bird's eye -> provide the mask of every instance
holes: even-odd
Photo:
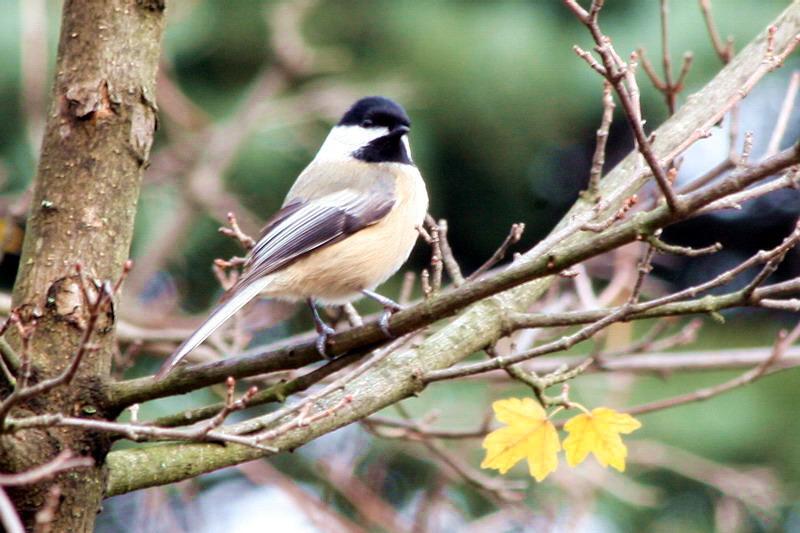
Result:
[[[368,128],[373,126],[373,121],[369,119],[362,120],[361,127]]]

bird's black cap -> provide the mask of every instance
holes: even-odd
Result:
[[[390,99],[379,96],[373,96],[360,99],[347,111],[337,125],[342,126],[385,127],[391,130],[398,126],[403,126],[410,127],[410,121],[404,109],[398,104]]]

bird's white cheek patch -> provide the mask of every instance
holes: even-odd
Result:
[[[353,152],[371,141],[388,133],[388,129],[384,127],[376,128],[363,128],[359,126],[336,126],[331,131],[321,147],[314,161],[327,160],[337,160],[350,159]]]

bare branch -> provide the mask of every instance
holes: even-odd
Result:
[[[483,274],[504,259],[510,247],[516,244],[522,237],[525,227],[525,223],[516,223],[511,226],[509,233],[499,247],[487,261],[466,278],[467,281],[472,281],[479,278]]]
[[[595,150],[593,155],[588,187],[587,191],[590,198],[597,198],[599,187],[599,182],[601,178],[605,159],[606,144],[608,139],[610,126],[613,118],[613,113],[615,106],[612,95],[612,88],[608,81],[604,81],[602,102],[603,106],[603,111],[600,126],[596,133],[596,143]]]
[[[7,533],[25,533],[25,530],[13,504],[4,489],[0,486],[0,521]]]
[[[443,261],[443,256],[439,231],[439,227],[434,218],[427,214],[425,221],[430,231],[426,240],[431,247],[432,252],[430,261],[431,269],[431,295],[434,295],[441,291],[442,287]]]
[[[624,411],[630,414],[638,415],[674,407],[685,404],[705,400],[756,381],[760,378],[784,355],[787,350],[797,339],[800,334],[800,323],[789,333],[781,331],[769,357],[753,369],[733,379],[717,385],[697,390],[689,393],[625,409]]]
[[[412,435],[413,440],[421,443],[439,463],[444,465],[474,488],[489,495],[493,499],[498,499],[502,502],[520,502],[524,497],[524,493],[518,492],[528,485],[523,482],[507,481],[500,478],[489,477],[476,470],[467,463],[459,459],[445,449],[442,445],[427,434],[423,425],[413,419],[401,403],[394,406],[409,426],[409,430],[393,435],[388,435],[380,431],[376,431],[376,435],[387,438],[405,438]]]
[[[657,89],[664,95],[668,110],[670,115],[674,114],[676,110],[676,103],[677,95],[682,91],[684,82],[690,68],[692,60],[692,54],[688,52],[683,56],[683,61],[677,81],[673,81],[671,55],[669,49],[669,11],[668,0],[660,0],[661,37],[662,55],[662,62],[664,74],[664,82],[659,81],[652,68],[641,54],[646,71]]]
[[[258,389],[251,387],[237,401],[234,397],[235,381],[230,377],[227,381],[226,402],[216,415],[205,421],[192,426],[180,429],[175,429],[136,423],[119,423],[101,420],[71,417],[58,413],[18,418],[8,418],[5,423],[4,431],[15,432],[40,427],[76,427],[120,435],[133,441],[154,440],[167,440],[228,442],[250,446],[269,451],[269,447],[259,445],[259,443],[233,435],[225,434],[214,430],[222,425],[229,414],[245,408]]]
[[[21,402],[51,390],[59,386],[67,384],[73,379],[85,354],[92,349],[89,342],[95,331],[99,316],[111,302],[114,295],[113,286],[106,282],[99,287],[95,287],[95,296],[89,296],[85,282],[82,280],[81,287],[83,294],[83,304],[88,307],[88,317],[76,352],[61,373],[53,378],[47,379],[33,385],[28,384],[28,374],[30,370],[29,361],[24,361],[23,379],[18,381],[13,392],[0,403],[0,428],[3,421],[13,407]],[[75,265],[79,275],[83,272],[80,265]]]
[[[725,64],[729,63],[733,57],[734,51],[733,39],[730,36],[724,45],[715,24],[711,12],[711,0],[699,0],[700,8],[714,49],[721,61]]]
[[[630,301],[624,305],[610,310],[603,317],[574,333],[559,339],[513,355],[496,357],[484,362],[469,364],[449,369],[437,370],[427,374],[422,378],[426,383],[457,378],[500,368],[505,368],[517,363],[552,352],[564,350],[589,338],[612,323],[626,319],[635,312],[647,311],[659,306],[697,295],[711,288],[728,283],[738,274],[759,263],[766,262],[769,267],[784,256],[788,250],[795,246],[800,239],[800,223],[794,232],[775,248],[767,252],[760,252],[740,264],[709,281],[666,296],[638,304]],[[740,297],[749,302],[757,285],[754,285],[751,291],[749,287],[740,292]],[[641,270],[636,286],[640,286],[643,275]],[[632,295],[637,295],[636,288]]]
[[[296,428],[310,425],[320,420],[331,416],[344,407],[352,402],[352,396],[344,395],[338,403],[328,408],[320,410],[313,414],[308,414],[312,404],[308,402],[304,404],[297,416],[286,422],[274,428],[262,431],[249,438],[253,441],[259,443],[273,440]]]
[[[489,344],[507,322],[504,318],[519,309],[527,309],[556,274],[595,255],[653,234],[657,229],[686,218],[699,209],[797,163],[800,154],[795,147],[752,166],[740,168],[716,183],[680,198],[686,207],[678,213],[665,205],[633,216],[600,234],[583,234],[576,230],[598,214],[581,202],[549,237],[509,266],[485,278],[439,294],[392,318],[393,331],[403,333],[447,317],[471,303],[504,290],[503,295],[472,306],[450,324],[445,324],[418,345],[388,355],[375,364],[374,371],[351,378],[345,390],[334,388],[314,402],[252,431],[241,425],[243,435],[251,436],[253,431],[271,431],[286,425],[292,427],[269,441],[279,449],[293,448],[332,429],[362,418],[424,388],[424,375],[458,362],[468,354]],[[169,445],[153,446],[143,450],[128,450],[108,456],[111,472],[132,460],[146,471],[135,480],[111,479],[108,492],[113,494],[154,483],[165,482],[265,455],[257,450],[240,446],[216,447],[204,444],[180,445],[180,459],[169,456],[179,448]],[[216,382],[223,375],[243,375],[299,366],[315,359],[307,353],[305,343],[273,354],[276,359],[267,363],[254,357],[188,367],[156,389],[146,380],[134,380],[116,385],[109,390],[116,406],[135,398],[139,401]],[[703,124],[739,97],[715,80],[714,91],[689,100],[685,112],[679,111],[670,123],[681,127],[664,129],[680,135],[662,135],[654,145],[669,180],[673,157],[707,132],[691,133],[686,120],[687,113]],[[622,172],[612,171],[601,185],[608,211],[617,211],[622,200],[635,192],[646,176],[631,157]],[[373,337],[374,323],[336,335],[335,354],[362,349],[383,341],[377,335]],[[620,76],[634,108],[638,109],[635,82],[631,76],[635,58],[626,64],[611,47],[605,50],[609,63]],[[630,303],[605,311],[589,325],[598,328],[598,321],[628,317],[640,305],[678,304],[659,299],[639,304]],[[751,80],[756,69],[760,77],[769,70],[752,65],[750,57],[741,57],[728,70],[745,69],[739,79]],[[601,2],[594,2],[589,10],[576,10],[590,24],[595,24]],[[775,33],[771,55],[777,58],[785,40],[784,30]],[[317,413],[322,417],[314,425],[304,426],[299,422]],[[767,287],[757,287],[752,294],[753,300],[764,297]],[[345,404],[349,406],[332,416],[321,414]],[[160,467],[160,474],[153,478],[152,466]],[[650,261],[644,260],[640,278]],[[736,292],[729,299],[742,298]],[[517,286],[537,279],[542,281]],[[683,300],[693,295],[681,294]]]
[[[242,409],[248,407],[282,400],[291,393],[301,391],[316,381],[357,358],[352,356],[346,356],[330,363],[306,375],[286,383],[279,383],[262,391],[247,395],[246,405],[241,405]],[[223,402],[189,410],[159,418],[147,424],[156,427],[172,427],[190,424],[216,416],[228,408],[228,404]]]
[[[444,219],[440,219],[438,222],[440,247],[442,254],[442,260],[449,276],[455,287],[459,287],[466,281],[463,275],[459,264],[454,255],[448,239],[448,222]]]
[[[616,93],[635,138],[639,150],[650,168],[663,195],[671,211],[679,212],[684,209],[674,192],[666,171],[655,155],[650,140],[644,131],[641,113],[638,103],[638,87],[632,72],[635,65],[635,53],[628,65],[620,65],[619,57],[614,50],[609,37],[603,34],[597,22],[596,14],[602,6],[602,2],[594,2],[591,8],[596,9],[595,15],[583,18],[579,12],[574,9],[570,0],[564,0],[566,4],[587,27],[596,43],[596,50],[602,59],[602,70],[587,52],[575,47],[576,52],[582,57],[611,84]]]
[[[769,157],[778,152],[782,140],[789,122],[790,117],[794,108],[797,95],[800,88],[800,71],[795,71],[792,75],[778,116],[767,148],[764,157]]]
[[[765,263],[763,268],[743,290],[745,297],[750,298],[756,289],[767,280],[770,275],[774,273],[787,254],[797,243],[800,239],[800,218],[796,223],[794,232],[789,236],[777,247],[769,251],[760,251],[757,255],[760,261]]]
[[[702,248],[694,248],[668,244],[659,238],[662,231],[658,230],[655,234],[648,237],[646,241],[659,251],[663,253],[693,257],[716,253],[722,249],[722,245],[718,242]]]
[[[731,467],[714,462],[681,449],[658,442],[638,440],[629,447],[629,460],[637,465],[648,468],[661,468],[708,485],[731,497],[736,499],[749,506],[753,505],[765,511],[778,505],[781,500],[774,479],[761,469],[750,471],[744,469],[739,465]]]
[[[795,298],[793,299],[780,300],[774,299],[763,299],[759,300],[759,306],[764,308],[792,312],[800,312],[800,299]]]
[[[224,227],[219,228],[219,232],[224,235],[235,239],[246,250],[251,250],[255,245],[255,240],[241,230],[236,217],[232,211],[227,214],[228,223],[230,227]]]
[[[743,203],[770,193],[777,190],[788,188],[797,189],[800,185],[800,167],[796,167],[784,173],[780,178],[774,179],[766,183],[740,191],[740,192],[729,195],[702,208],[697,211],[698,215],[720,210],[725,209],[741,209]]]
[[[49,533],[52,529],[52,522],[55,520],[56,514],[61,503],[61,499],[62,491],[59,485],[52,485],[45,496],[45,500],[44,504],[36,514],[35,519],[36,526],[33,533]]]
[[[634,194],[627,198],[616,212],[606,219],[599,222],[588,222],[582,225],[580,229],[585,231],[589,231],[597,233],[604,231],[613,225],[614,223],[624,219],[627,214],[638,202],[638,195]]]
[[[702,325],[702,319],[694,319],[688,322],[681,330],[674,334],[660,339],[658,337],[667,326],[669,319],[674,317],[668,317],[668,319],[657,322],[655,326],[644,336],[628,346],[611,351],[598,353],[595,357],[597,364],[604,365],[609,358],[615,358],[625,354],[654,352],[668,350],[680,346],[690,344],[696,341],[698,332]]]
[[[410,340],[410,335],[406,335],[391,342],[385,346],[377,350],[363,363],[332,382],[319,392],[310,395],[293,405],[285,407],[269,414],[234,425],[229,431],[238,435],[258,432],[295,413],[303,410],[329,395],[333,392],[342,389],[348,383],[374,366],[394,351],[402,346]]]
[[[660,207],[648,213],[641,213],[605,232],[591,236],[557,254],[548,252],[547,246],[552,246],[573,235],[587,220],[579,218],[571,225],[556,231],[527,254],[524,261],[516,262],[489,277],[469,283],[394,314],[390,321],[391,330],[399,336],[451,315],[458,310],[485,297],[535,279],[545,277],[565,269],[586,259],[640,238],[642,234],[685,218]],[[111,391],[112,404],[123,406],[194,389],[224,380],[230,375],[236,378],[290,368],[297,368],[320,358],[313,342],[309,342],[276,349],[266,353],[251,352],[246,356],[219,361],[209,364],[189,365],[178,369],[163,380],[155,383],[152,378],[142,378],[114,384]],[[686,196],[687,214],[696,211],[718,199],[740,190],[761,179],[800,161],[800,147],[796,146],[780,152],[771,158],[733,173],[716,184]],[[369,321],[365,326],[344,331],[332,336],[331,355],[346,353],[386,341],[378,324]]]
[[[416,279],[416,274],[412,271],[407,271],[404,275],[402,284],[399,292],[398,303],[404,306],[409,304],[411,300]]]

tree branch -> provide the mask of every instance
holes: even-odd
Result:
[[[449,291],[394,314],[390,322],[391,331],[398,335],[402,335],[452,315],[469,304],[530,281],[557,273],[588,258],[651,234],[661,227],[684,219],[692,212],[800,161],[800,145],[783,151],[757,165],[740,170],[714,185],[685,196],[684,203],[687,209],[678,214],[662,207],[647,213],[643,213],[600,234],[562,240],[552,251],[543,254],[539,249],[542,243],[502,272]],[[178,369],[159,382],[149,377],[132,380],[112,385],[109,393],[112,403],[118,408],[156,398],[189,391],[222,381],[229,376],[236,378],[299,367],[319,359],[314,342],[310,341],[299,345],[281,348],[265,354],[255,354],[206,364],[192,365]],[[330,354],[337,355],[374,346],[384,340],[385,336],[376,323],[372,322],[360,327],[338,333],[331,338]],[[569,235],[576,233],[570,227]],[[562,233],[556,228],[555,235]]]
[[[295,427],[269,442],[280,450],[292,449],[339,427],[361,419],[422,389],[421,376],[433,370],[449,367],[475,351],[493,343],[501,333],[504,323],[503,316],[509,311],[523,311],[541,295],[557,272],[593,255],[653,233],[658,228],[682,218],[664,205],[649,213],[640,214],[597,235],[576,230],[594,218],[593,204],[579,200],[550,236],[499,274],[462,286],[393,316],[391,330],[400,334],[445,317],[478,300],[447,325],[431,334],[419,345],[390,354],[369,371],[317,401],[318,409],[332,408],[346,396],[353,398],[347,407],[311,425]],[[263,456],[268,453],[235,444],[223,447],[204,444],[166,444],[137,449],[115,451],[108,455],[109,478],[106,493],[114,495],[158,484],[168,483]],[[767,49],[767,32],[763,33],[715,77],[701,92],[692,96],[657,132],[652,148],[659,159],[670,161],[699,138],[696,124],[713,124],[729,109],[730,103],[741,98],[742,81],[753,82],[768,71],[761,65]],[[147,399],[192,389],[224,379],[228,375],[241,376],[314,361],[313,344],[306,344],[261,357],[240,358],[211,365],[195,365],[182,370],[156,385],[148,378],[123,383],[110,391],[119,406],[134,399]],[[686,196],[687,213],[798,162],[800,151],[793,147],[751,168],[741,169],[719,183]],[[613,212],[644,183],[646,176],[637,170],[637,155],[630,155],[601,181],[601,196]],[[778,29],[772,37],[772,49],[783,50],[800,30],[800,2],[796,1],[773,22]],[[374,323],[335,336],[334,354],[379,342],[381,334]],[[290,420],[278,420],[273,427],[279,427]]]

